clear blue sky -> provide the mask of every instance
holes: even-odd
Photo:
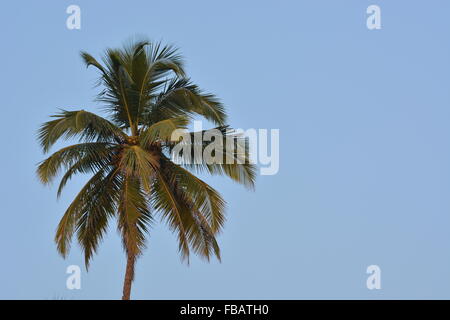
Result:
[[[194,259],[189,267],[180,263],[175,237],[161,224],[152,229],[148,249],[138,263],[132,297],[137,299],[258,298],[270,299],[333,298],[450,298],[450,36],[449,1],[322,0],[288,1],[76,1],[6,1],[0,5],[2,146],[1,158],[0,298],[65,299],[120,299],[125,263],[123,252],[114,226],[94,259],[89,273],[82,272],[82,290],[66,290],[66,266],[73,264],[84,265],[76,243],[67,261],[58,256],[53,241],[55,228],[64,210],[86,178],[74,179],[60,200],[56,201],[56,189],[41,186],[35,176],[35,164],[44,158],[35,140],[36,129],[58,108],[94,109],[96,71],[84,67],[79,56],[80,49],[97,56],[107,47],[120,45],[131,36],[138,34],[178,45],[185,56],[189,75],[203,88],[219,95],[228,108],[231,123],[234,127],[280,129],[280,171],[276,176],[258,176],[256,192],[251,193],[225,179],[207,179],[222,192],[229,204],[227,226],[219,240],[223,250],[223,263],[207,263]],[[382,30],[370,31],[366,28],[366,8],[372,4],[380,5],[382,12]],[[380,265],[382,272],[382,289],[371,291],[366,288],[366,267],[372,264]],[[81,6],[81,30],[67,30],[65,10],[71,3]]]

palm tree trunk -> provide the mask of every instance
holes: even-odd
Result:
[[[123,289],[123,293],[122,300],[130,300],[131,288],[134,276],[134,274],[135,256],[133,254],[127,253],[127,261],[126,270]]]

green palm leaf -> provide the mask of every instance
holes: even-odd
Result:
[[[122,141],[126,136],[119,128],[109,121],[99,116],[84,110],[76,111],[70,111],[62,110],[60,113],[52,116],[55,120],[49,121],[43,124],[39,130],[38,135],[38,139],[44,152],[48,152],[50,148],[56,141],[62,137],[67,139],[78,136],[80,140],[89,142],[93,141],[114,142]]]

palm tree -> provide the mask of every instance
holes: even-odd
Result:
[[[49,184],[64,167],[64,172],[57,192],[58,196],[72,176],[78,173],[91,174],[90,178],[66,210],[57,228],[55,239],[59,253],[65,258],[69,251],[72,237],[76,233],[77,239],[84,254],[86,270],[105,233],[111,218],[116,218],[127,260],[122,299],[129,300],[136,259],[143,253],[149,228],[157,214],[177,235],[181,257],[189,263],[190,250],[209,261],[211,256],[216,256],[220,261],[220,250],[215,237],[223,227],[225,219],[225,201],[217,191],[194,174],[202,172],[224,175],[249,188],[254,188],[255,166],[250,164],[247,140],[227,127],[225,108],[214,95],[204,93],[186,77],[183,67],[183,61],[176,48],[146,41],[136,41],[119,49],[107,49],[103,57],[103,65],[87,52],[81,53],[84,63],[97,69],[100,75],[98,85],[103,87],[97,98],[104,106],[107,117],[103,117],[85,110],[72,111],[62,110],[41,126],[38,133],[38,139],[45,154],[60,139],[77,139],[77,143],[60,149],[39,164],[37,172],[42,183]],[[209,163],[203,161],[189,162],[191,152],[181,152],[176,162],[170,155],[177,143],[184,143],[192,147],[206,148],[206,143],[180,139],[175,141],[170,137],[175,129],[186,129],[193,118],[199,116],[210,122],[226,137],[230,137],[234,143],[245,143],[244,163],[220,161]],[[237,159],[238,152],[223,149],[222,159],[227,156]],[[190,132],[192,136],[200,133]]]

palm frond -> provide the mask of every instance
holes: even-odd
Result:
[[[212,94],[203,93],[200,89],[187,78],[173,78],[168,84],[164,91],[160,93],[150,113],[147,117],[153,121],[157,121],[179,115],[189,116],[195,114],[202,116],[206,119],[211,121],[217,125],[225,125],[226,121],[226,116],[225,109],[221,102]]]
[[[177,233],[178,237],[179,251],[183,260],[186,259],[189,263],[189,254],[190,256],[189,243],[187,237],[186,230],[189,224],[189,214],[183,204],[177,196],[175,192],[171,187],[171,185],[165,176],[159,171],[156,177],[153,181],[153,185],[151,191],[151,204],[155,211],[161,214],[163,219],[166,220],[171,230]]]
[[[95,66],[102,72],[98,83],[104,85],[104,90],[99,93],[98,100],[106,104],[105,109],[112,114],[113,121],[125,128],[130,128],[133,135],[136,135],[141,116],[156,95],[156,91],[160,89],[165,84],[170,73],[179,76],[184,76],[183,62],[181,57],[173,46],[163,46],[159,43],[154,44],[144,39],[127,45],[122,49],[108,49],[103,59],[103,66],[90,55],[83,51],[82,56],[86,64]]]
[[[65,258],[70,248],[70,242],[75,231],[77,231],[79,240],[85,253],[86,261],[86,265],[88,265],[89,260],[104,232],[106,228],[107,218],[115,214],[115,206],[117,194],[117,181],[112,172],[106,174],[105,170],[100,170],[87,182],[69,206],[62,218],[58,226],[55,237],[55,241],[57,245],[58,252]]]
[[[140,179],[143,186],[148,193],[151,185],[151,179],[155,176],[155,172],[159,166],[159,155],[155,153],[152,153],[140,147],[140,146],[135,145],[133,146],[128,146],[124,148],[121,157],[120,163],[118,164],[118,168],[128,177],[132,177],[138,179]]]
[[[220,126],[215,128],[201,131],[202,132],[191,132],[186,135],[188,139],[167,143],[166,145],[174,161],[188,169],[198,173],[202,173],[207,172],[213,175],[226,175],[234,181],[250,189],[254,188],[256,177],[257,167],[251,163],[250,158],[249,139],[241,134],[237,134],[227,126]],[[178,154],[174,152],[174,146],[180,143],[183,147]],[[214,141],[208,141],[202,138],[197,140],[196,137],[214,137]],[[214,148],[210,148],[211,143]],[[183,152],[187,150],[190,152]]]
[[[211,227],[213,234],[219,233],[224,225],[225,219],[225,214],[226,202],[217,191],[205,182],[184,168],[164,158],[161,162],[162,169],[167,173],[165,174],[173,177],[168,181],[174,181],[183,191],[192,202],[192,207],[206,217],[207,222]]]
[[[215,190],[201,180],[185,171],[183,168],[174,168],[170,162],[163,161],[164,164],[154,190],[152,200],[164,203],[165,207],[161,210],[162,216],[168,222],[171,229],[177,231],[182,258],[188,258],[189,254],[188,246],[198,255],[209,260],[213,252],[220,261],[220,250],[216,240],[215,236],[219,231],[224,222],[224,216],[225,202]],[[163,185],[164,188],[160,188],[159,183]]]
[[[99,182],[89,186],[93,187],[85,194],[85,197],[77,198],[75,203],[80,203],[79,210],[75,211],[77,219],[76,226],[77,239],[84,253],[86,269],[88,268],[92,256],[96,253],[98,246],[102,240],[107,230],[109,218],[113,217],[117,211],[117,203],[120,196],[120,177],[115,170],[111,170],[108,174],[103,175]]]
[[[67,183],[72,177],[74,175],[78,173],[84,174],[89,173],[94,173],[101,169],[106,169],[106,167],[113,165],[114,160],[117,156],[118,148],[117,146],[107,146],[106,144],[104,148],[101,147],[95,148],[95,152],[88,152],[76,161],[66,172],[63,176],[60,182],[57,193],[57,197],[61,196],[62,191]]]
[[[147,148],[156,143],[166,142],[170,142],[173,132],[178,129],[185,129],[189,121],[183,117],[178,117],[176,118],[168,119],[160,121],[148,127],[143,130],[140,136],[140,141],[141,145]]]
[[[50,148],[56,141],[62,137],[67,139],[78,136],[81,141],[92,142],[92,141],[101,142],[115,142],[122,141],[125,137],[124,133],[119,128],[109,121],[99,116],[85,110],[71,111],[62,110],[60,113],[52,116],[55,120],[48,121],[42,125],[38,132],[38,139],[44,152],[48,152]]]
[[[88,142],[65,147],[54,153],[51,156],[39,163],[37,173],[41,182],[45,184],[50,183],[63,166],[69,170],[94,172],[108,164],[110,158],[113,151],[114,145],[106,142]],[[64,180],[71,178],[68,175]],[[81,160],[84,163],[80,163]]]
[[[119,215],[118,222],[118,228],[121,234],[124,248],[129,256],[137,257],[141,254],[145,246],[146,235],[150,224],[152,220],[146,196],[141,187],[141,182],[137,179],[132,177],[124,176],[121,183],[121,195],[118,208]]]

